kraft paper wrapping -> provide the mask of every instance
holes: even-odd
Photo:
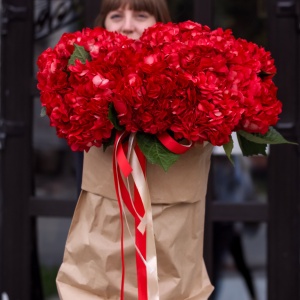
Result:
[[[159,166],[147,164],[147,177],[151,196],[158,267],[159,287],[160,300],[207,300],[213,289],[207,274],[203,259],[203,239],[204,229],[205,199],[212,147],[209,143],[205,145],[197,145],[181,156],[179,160],[166,173]],[[89,152],[85,153],[82,190],[73,218],[66,244],[64,258],[57,277],[57,287],[61,300],[98,300],[119,299],[121,286],[120,225],[119,209],[115,194],[112,167],[112,149],[107,149],[105,153],[100,148],[92,148]],[[125,254],[125,300],[137,300],[136,266],[134,241],[125,226],[124,236]],[[134,235],[134,220],[128,213],[127,217],[131,231]]]

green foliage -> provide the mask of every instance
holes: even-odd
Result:
[[[266,156],[267,154],[266,152],[267,144],[259,143],[254,142],[244,137],[243,135],[237,134],[239,145],[243,155],[245,156],[262,155]]]
[[[125,128],[120,125],[117,117],[117,113],[112,103],[110,103],[109,106],[109,111],[108,118],[112,123],[117,130],[121,131],[125,130],[123,129]]]
[[[137,133],[137,143],[143,153],[148,161],[149,162],[153,164],[157,164],[161,166],[166,172],[172,164],[173,164],[178,160],[180,155],[173,153],[163,146],[161,143],[154,135],[142,133]]]
[[[288,141],[276,130],[272,127],[270,127],[268,132],[264,135],[258,134],[253,133],[253,134],[245,132],[246,131],[239,131],[236,133],[240,136],[242,136],[246,139],[255,143],[262,144],[285,144],[283,143],[292,144],[297,144]]]
[[[85,48],[76,44],[74,44],[74,50],[68,62],[68,65],[74,65],[76,60],[77,59],[78,59],[83,63],[84,63],[88,60],[89,62],[91,59],[91,58],[90,54],[84,49]]]
[[[263,155],[267,155],[266,153],[266,149],[268,144],[297,144],[288,141],[277,131],[272,127],[270,127],[268,132],[264,135],[255,133],[248,133],[244,131],[238,131],[237,134],[239,145],[244,156],[259,155],[259,154]]]
[[[234,145],[232,137],[230,135],[230,141],[226,144],[223,145],[223,148],[227,156],[232,163],[233,163],[231,156],[231,155]]]

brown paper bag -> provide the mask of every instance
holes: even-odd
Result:
[[[213,289],[208,278],[203,259],[203,239],[205,204],[205,198],[212,146],[208,144],[197,146],[182,155],[166,174],[159,166],[147,165],[147,177],[151,196],[158,269],[160,300],[207,300]],[[66,244],[63,262],[57,277],[57,286],[61,300],[90,300],[97,299],[110,300],[120,299],[121,276],[120,225],[119,209],[114,190],[112,170],[112,156],[111,149],[104,153],[101,149],[93,148],[85,155],[82,190],[73,218]],[[137,300],[137,285],[134,241],[125,226],[124,238],[125,252],[125,300]],[[134,220],[128,213],[129,226],[134,233]]]

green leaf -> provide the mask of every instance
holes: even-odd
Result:
[[[41,109],[40,115],[41,117],[45,117],[46,115],[46,108],[44,105]]]
[[[116,133],[115,129],[113,129],[111,133],[111,137],[104,142],[103,143],[103,151],[104,153],[109,146],[113,146],[114,144]]]
[[[83,63],[84,63],[88,60],[89,61],[91,60],[91,56],[90,56],[89,52],[86,51],[83,46],[80,46],[76,44],[74,44],[74,50],[68,62],[68,65],[74,65],[76,60],[77,59],[78,59]]]
[[[232,137],[230,135],[230,141],[226,144],[223,145],[223,148],[228,158],[231,162],[233,165],[233,161],[231,155],[234,145]]]
[[[125,129],[124,127],[119,124],[119,121],[117,117],[117,113],[112,103],[109,104],[109,109],[108,118],[112,123],[117,130],[122,131]]]
[[[172,164],[173,165],[179,158],[181,156],[170,151],[165,147],[161,144],[161,143],[154,135],[142,133],[137,133],[137,143],[143,153],[148,161],[149,162],[153,164],[157,164],[161,166],[166,172]]]
[[[260,134],[248,133],[244,131],[241,130],[236,133],[241,136],[242,136],[246,139],[255,143],[262,144],[285,144],[283,143],[291,144],[295,144],[297,143],[290,142],[285,139],[281,134],[272,127],[270,127],[268,132],[264,135]]]
[[[245,137],[238,132],[237,131],[237,136],[239,144],[240,147],[243,155],[246,156],[258,155],[260,154],[265,156],[267,155],[266,152],[267,144],[259,143],[257,143],[245,138]]]

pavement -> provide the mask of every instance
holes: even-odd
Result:
[[[245,285],[242,279],[238,274],[230,272],[225,272],[222,277],[220,281],[220,287],[219,294],[216,300],[253,300],[249,296],[246,289]],[[261,271],[253,273],[254,277],[254,283],[257,294],[257,300],[267,300],[267,289],[266,276]]]

